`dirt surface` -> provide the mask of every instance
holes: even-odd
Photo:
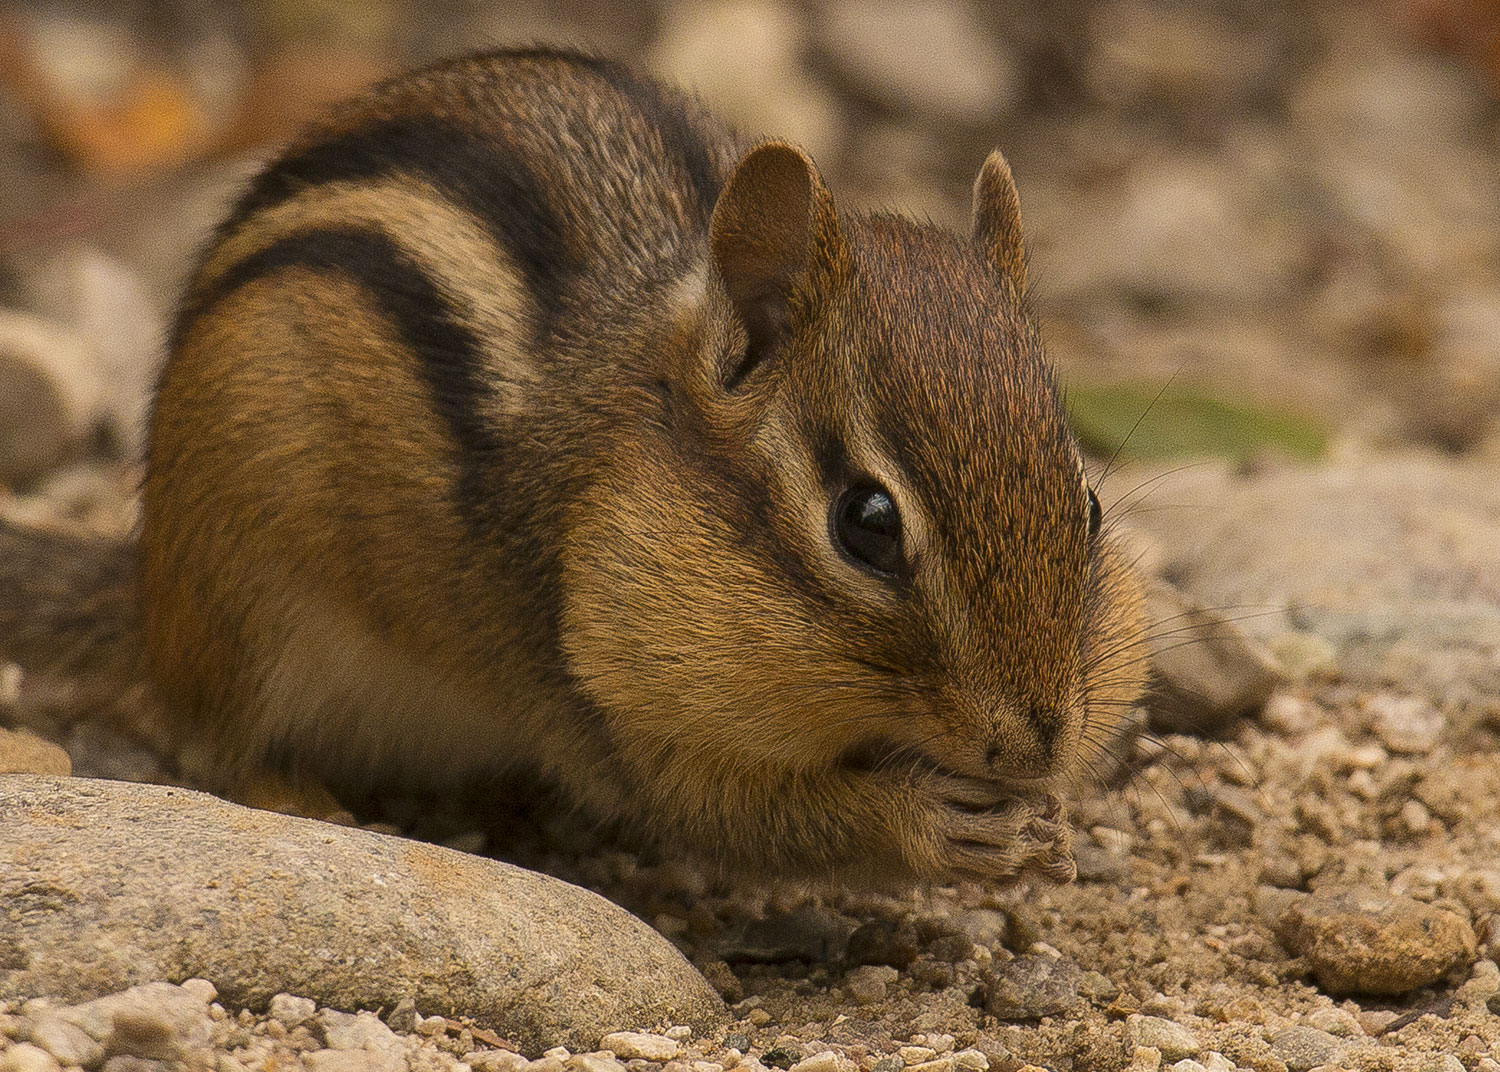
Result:
[[[338,31],[282,24],[255,7],[231,23],[162,27],[164,68],[190,86],[201,40],[228,41],[245,114],[274,114],[309,42],[343,42],[321,68],[332,93],[380,70],[488,39],[582,40],[680,74],[746,128],[793,133],[813,150],[848,203],[900,207],[963,228],[971,176],[991,144],[1002,144],[1017,172],[1039,301],[1065,383],[1072,389],[1184,386],[1280,429],[1282,417],[1308,422],[1313,437],[1209,441],[1214,479],[1193,456],[1158,457],[1113,476],[1154,566],[1230,616],[1282,615],[1265,641],[1288,677],[1264,709],[1204,737],[1149,733],[1097,763],[1097,781],[1075,797],[1080,874],[1073,886],[994,890],[971,884],[908,892],[763,887],[749,874],[707,875],[529,807],[495,816],[492,802],[370,801],[361,817],[377,827],[515,861],[597,890],[639,915],[679,946],[728,1000],[735,1020],[724,1034],[700,1039],[658,1023],[659,1043],[615,1042],[631,1072],[780,1068],[841,1072],[1200,1068],[1500,1071],[1500,714],[1493,651],[1466,634],[1459,671],[1429,674],[1460,641],[1440,627],[1408,633],[1399,663],[1369,657],[1371,601],[1384,622],[1451,620],[1425,592],[1493,611],[1500,586],[1500,520],[1492,505],[1457,504],[1452,538],[1469,573],[1445,575],[1441,532],[1416,571],[1397,541],[1384,562],[1367,537],[1401,503],[1401,480],[1482,474],[1500,461],[1500,116],[1477,40],[1491,4],[1062,3],[1035,12],[932,2],[913,30],[896,4],[786,5],[766,1],[645,7],[617,18],[576,5],[497,12],[440,3],[414,33],[400,4],[348,4]],[[6,469],[5,513],[124,534],[133,523],[140,400],[185,260],[273,130],[226,118],[191,151],[131,169],[80,137],[75,111],[34,107],[12,84],[0,98],[0,129],[13,137],[0,169],[15,195],[0,211],[0,304],[60,326],[113,362],[82,429],[29,471]],[[227,1011],[197,985],[209,1026],[169,1055],[118,1048],[106,1072],[147,1072],[129,1061],[189,1060],[220,1071],[423,1067],[515,1072],[524,1063],[477,1026],[388,1009],[398,1035],[346,1046],[300,1007]],[[0,727],[26,727],[66,748],[75,774],[170,782],[171,767],[98,714],[132,699],[7,670],[0,678]],[[1262,569],[1247,589],[1205,570],[1228,537],[1204,523],[1174,523],[1182,510],[1199,519],[1235,515],[1247,562],[1273,563],[1299,530],[1316,531],[1323,558]],[[50,1072],[61,1059],[30,1039],[39,1010],[0,1005],[0,1071]],[[1312,518],[1338,472],[1354,487],[1378,471],[1391,508]],[[1259,535],[1255,501],[1278,479],[1299,507]],[[559,1052],[528,1072],[615,1072],[614,1057]],[[1147,413],[1131,448],[1150,454],[1161,429]],[[100,36],[130,57],[152,38]],[[1383,569],[1406,579],[1389,587],[1367,582]],[[1417,458],[1398,480],[1383,464]]]

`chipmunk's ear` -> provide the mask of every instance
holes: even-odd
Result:
[[[1026,264],[1020,222],[1019,199],[1010,168],[1000,151],[993,150],[982,165],[974,184],[972,238],[992,268],[1011,283],[1018,294],[1023,293],[1026,285]]]
[[[745,358],[725,374],[725,385],[732,388],[763,360],[787,331],[798,305],[815,297],[838,273],[846,252],[833,201],[810,157],[790,144],[771,141],[750,151],[736,167],[720,195],[712,216],[709,240],[713,264],[750,341]]]

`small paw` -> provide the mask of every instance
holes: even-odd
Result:
[[[1029,871],[1057,882],[1069,882],[1077,875],[1072,850],[1072,829],[1065,817],[1060,802],[1052,796],[1029,800],[1011,798],[995,800],[987,806],[975,807],[973,786],[963,785],[959,794],[943,793],[939,809],[939,832],[944,839],[950,868],[957,873],[999,882],[1013,882]]]

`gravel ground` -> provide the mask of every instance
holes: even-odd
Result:
[[[1291,680],[1259,713],[1208,738],[1145,734],[1075,799],[1080,877],[1073,886],[994,890],[971,884],[905,892],[763,887],[752,874],[709,875],[552,816],[544,805],[496,815],[490,801],[373,800],[361,816],[377,827],[519,862],[601,892],[667,935],[727,999],[734,1019],[725,1032],[701,1038],[670,1024],[633,1024],[649,1034],[605,1038],[600,1052],[520,1057],[502,1036],[405,1006],[354,1015],[285,995],[265,1009],[222,1008],[210,982],[158,983],[80,1007],[0,1003],[0,1072],[163,1072],[168,1066],[231,1072],[473,1069],[477,1072],[720,1072],[732,1068],[836,1072],[1209,1069],[1500,1072],[1500,705],[1438,679],[1374,674],[1326,643],[1312,652],[1278,648]],[[1043,16],[936,2],[916,34],[891,2],[803,5],[763,1],[652,7],[640,19],[526,8],[509,21],[452,4],[451,21],[406,44],[399,61],[498,35],[585,39],[681,75],[747,128],[792,132],[812,149],[853,202],[895,205],[962,227],[972,172],[990,144],[1001,143],[1015,164],[1052,346],[1070,386],[1179,379],[1321,422],[1334,460],[1421,449],[1434,467],[1500,454],[1500,113],[1483,74],[1424,43],[1458,5],[1060,3]],[[49,206],[60,160],[42,151],[0,160],[16,200],[0,217],[0,301],[102,344],[124,384],[144,384],[176,274],[247,165],[217,158],[146,185],[61,172],[88,224],[84,245]],[[129,531],[135,467],[99,459],[101,443],[128,457],[140,390],[98,402],[46,458],[0,475],[8,516],[65,518],[103,532]],[[171,782],[170,766],[97,714],[133,699],[8,671],[0,675],[0,727],[26,727],[66,748],[76,774]],[[11,103],[0,123],[34,147],[43,136]],[[933,81],[914,37],[935,41],[947,77]],[[1150,491],[1145,507],[1179,506],[1170,485]],[[1159,556],[1174,553],[1170,525],[1155,530]]]

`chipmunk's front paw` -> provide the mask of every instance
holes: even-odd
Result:
[[[1072,830],[1064,816],[1060,802],[1053,796],[1030,799],[1007,798],[984,802],[969,779],[938,779],[932,787],[937,801],[937,829],[948,869],[954,873],[990,881],[1013,882],[1029,871],[1057,882],[1069,882],[1077,875],[1072,849]]]

